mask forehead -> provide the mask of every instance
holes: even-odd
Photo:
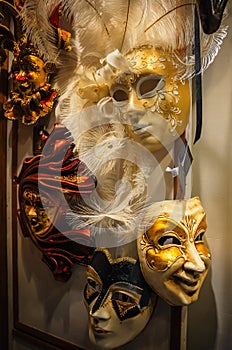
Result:
[[[161,202],[157,202],[152,204],[147,211],[144,216],[144,225],[151,226],[158,217],[163,217],[167,219],[169,218],[179,224],[185,217],[193,217],[199,221],[204,215],[205,217],[205,212],[200,201],[199,197],[195,197],[185,200],[165,200]]]
[[[22,60],[21,58],[20,64],[22,68],[22,69],[26,70],[30,70],[30,69],[38,71],[39,69],[43,69],[44,65],[44,64],[43,60],[38,57],[31,55],[27,56],[25,56]]]
[[[104,284],[109,285],[113,283],[127,281],[129,280],[131,272],[132,272],[135,261],[134,259],[128,257],[124,258],[113,259],[108,251],[103,249],[98,249],[95,253],[90,263],[90,265],[95,271],[99,276]]]
[[[184,215],[180,222],[187,228],[189,232],[195,233],[200,224],[206,231],[207,227],[206,220],[206,215],[199,198],[197,196],[186,201],[186,206]]]
[[[149,241],[156,243],[160,236],[170,233],[175,233],[182,243],[183,242],[188,239],[194,239],[200,228],[206,231],[207,228],[205,212],[200,202],[199,198],[195,197],[186,201],[170,201],[164,202],[160,209],[161,211],[158,215],[153,224],[147,231],[146,235]]]
[[[130,66],[132,70],[135,74],[140,75],[145,73],[149,74],[155,73],[158,75],[164,75],[172,76],[174,79],[177,74],[177,68],[176,70],[173,54],[169,53],[169,52],[157,49],[142,47],[143,48],[136,49],[126,55],[126,59],[129,61]]]
[[[92,306],[92,313],[97,310],[110,298],[115,310],[121,318],[121,316],[119,304],[125,304],[125,299],[131,299],[127,304],[131,304],[130,309],[138,306],[141,302],[142,306],[147,306],[150,299],[148,292],[148,288],[141,273],[139,263],[136,263],[135,260],[128,257],[116,259],[112,259],[109,255],[107,251],[96,251],[87,270],[88,282],[85,288],[84,296],[88,304],[91,304],[95,298],[95,300]],[[128,315],[128,308],[126,307],[126,312]]]

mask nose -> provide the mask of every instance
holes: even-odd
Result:
[[[20,71],[18,75],[16,77],[16,81],[21,82],[22,82],[26,80],[26,76],[25,72]]]
[[[105,321],[109,320],[111,316],[110,315],[108,311],[104,307],[100,307],[99,309],[94,312],[90,311],[90,315],[92,319],[93,317],[94,322],[97,323],[101,321]]]
[[[37,216],[36,209],[33,207],[31,207],[28,213],[29,216]]]
[[[128,119],[128,120],[131,124],[135,124],[139,122],[139,121],[144,115],[146,111],[144,107],[143,106],[142,101],[138,99],[138,98],[135,91],[131,91],[129,95],[129,98],[127,107],[126,111]]]
[[[187,271],[193,271],[191,272],[201,273],[205,271],[206,269],[206,267],[197,250],[194,244],[190,244],[187,250],[186,255],[187,260],[184,265],[184,269]]]

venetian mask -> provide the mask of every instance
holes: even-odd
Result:
[[[142,273],[146,281],[154,291],[171,305],[178,306],[183,305],[187,305],[197,300],[201,286],[206,276],[210,263],[210,252],[204,240],[204,235],[207,228],[206,219],[206,215],[198,197],[187,200],[172,200],[154,204],[151,208],[149,220],[152,218],[152,210],[154,219],[148,229],[138,239],[138,251]]]
[[[27,55],[22,60],[18,61],[14,61],[12,65],[12,74],[17,86],[17,88],[23,95],[27,95],[31,94],[45,84],[48,80],[48,74],[45,68],[46,66],[42,59],[33,55]]]
[[[102,348],[109,349],[116,348],[132,340],[144,329],[150,318],[153,308],[150,291],[142,276],[138,263],[133,259],[127,257],[125,258],[112,259],[108,251],[101,249],[97,249],[94,254],[93,258],[87,268],[87,283],[84,292],[84,298],[89,314],[89,333],[90,339],[93,343]]]
[[[24,124],[28,125],[35,124],[40,117],[45,117],[52,109],[57,99],[58,95],[57,91],[49,85],[50,75],[55,72],[55,65],[48,62],[44,62],[42,58],[39,57],[39,53],[32,47],[24,36],[18,44],[15,44],[14,58],[11,69],[13,80],[15,84],[14,89],[10,94],[10,98],[4,105],[5,112],[4,114],[8,119],[15,120],[19,120]]]
[[[152,152],[173,142],[177,137],[181,136],[184,132],[188,123],[190,110],[190,90],[188,81],[179,81],[177,75],[177,68],[173,54],[162,50],[154,49],[147,47],[134,50],[126,55],[126,59],[129,63],[131,74],[126,73],[120,74],[111,86],[110,91],[112,97],[115,105],[120,109],[121,120],[126,126],[127,132],[132,139],[144,146]]]
[[[51,225],[51,222],[53,222],[57,211],[57,209],[54,204],[50,199],[50,201],[45,196],[41,202],[41,197],[39,192],[34,188],[28,188],[23,191],[22,199],[20,197],[21,205],[24,209],[25,213],[25,217],[27,217],[27,224],[29,228],[34,236],[42,236],[46,234]],[[42,202],[47,203],[46,210],[43,208]]]
[[[184,133],[189,120],[190,108],[190,88],[188,80],[179,79],[180,72],[177,60],[173,53],[159,49],[155,49],[148,47],[144,47],[136,49],[125,55],[116,50],[107,56],[105,60],[106,64],[95,73],[95,82],[90,82],[91,72],[80,82],[78,92],[79,96],[87,101],[85,107],[98,102],[111,101],[114,107],[114,116],[115,120],[119,119],[125,126],[127,134],[135,141],[144,146],[152,152],[173,143],[179,137]]]
[[[74,197],[76,201],[81,200],[81,194],[89,195],[95,189],[95,179],[90,174],[86,175],[87,168],[75,157],[72,151],[73,147],[71,139],[66,139],[68,130],[61,125],[56,124],[53,132],[47,140],[43,149],[44,153],[25,159],[19,175],[16,180],[19,185],[18,198],[20,208],[18,211],[18,216],[22,231],[25,236],[30,238],[35,245],[43,254],[42,259],[49,267],[53,274],[55,279],[61,281],[67,281],[70,277],[73,264],[87,264],[92,256],[94,250],[91,248],[90,227],[78,230],[71,229],[66,222],[64,215],[65,208],[63,194],[69,201]]]

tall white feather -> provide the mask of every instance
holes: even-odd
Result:
[[[73,44],[76,48],[76,61],[86,67],[93,67],[97,70],[101,65],[100,60],[116,49],[123,54],[143,45],[150,45],[155,48],[159,47],[176,52],[180,61],[183,65],[181,74],[184,78],[194,76],[194,59],[192,48],[194,44],[194,12],[196,0],[82,0],[26,0],[22,13],[24,28],[34,43],[38,47],[45,58],[57,62],[59,53],[55,43],[54,32],[49,21],[49,16],[54,8],[59,3],[64,12],[64,16],[72,32]],[[220,35],[216,34],[208,36],[202,33],[202,67],[206,68],[213,60],[225,35],[225,27]]]
[[[54,62],[58,62],[58,51],[56,43],[56,39],[54,30],[50,24],[49,17],[54,9],[60,2],[59,0],[26,0],[21,12],[23,23],[23,27],[24,31],[28,34],[30,39],[33,43],[40,51],[45,60],[49,60]]]

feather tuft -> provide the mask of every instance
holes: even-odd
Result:
[[[20,14],[21,14],[23,23],[23,29],[27,35],[28,35],[34,46],[38,48],[42,56],[45,60],[49,60],[58,63],[58,52],[56,42],[56,37],[55,32],[50,22],[49,18],[54,9],[59,5],[60,1],[58,0],[39,0],[35,1],[31,0],[26,0]]]

